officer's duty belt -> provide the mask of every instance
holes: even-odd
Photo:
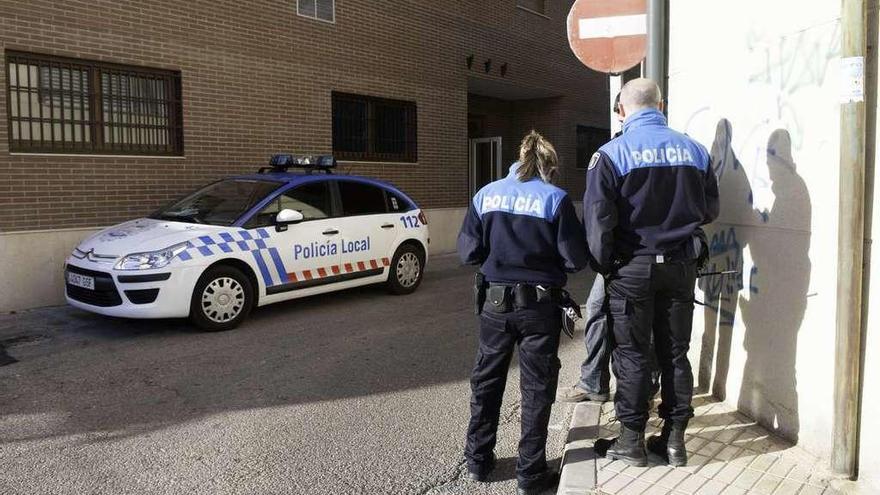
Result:
[[[494,312],[503,313],[532,307],[538,304],[549,303],[558,304],[563,300],[563,291],[559,288],[548,288],[541,286],[522,284],[511,285],[490,283],[486,292],[486,300],[492,307]]]
[[[683,249],[678,249],[671,252],[660,254],[635,255],[630,259],[634,261],[647,262],[656,264],[677,263],[694,260],[695,258],[691,256]]]

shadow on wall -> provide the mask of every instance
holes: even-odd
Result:
[[[729,389],[728,379],[734,325],[744,328],[743,348],[746,356],[737,406],[770,430],[795,442],[799,433],[799,419],[796,371],[797,337],[806,309],[811,267],[809,256],[811,223],[811,202],[804,180],[799,176],[792,154],[791,136],[787,130],[777,129],[770,134],[766,148],[767,166],[774,200],[770,210],[755,210],[750,180],[731,147],[733,129],[730,122],[723,118],[718,124],[712,155],[721,190],[724,217],[735,219],[736,224],[715,224],[709,233],[711,257],[709,271],[736,270],[738,274],[700,280],[700,287],[705,293],[705,325],[698,371],[698,388],[725,400]],[[751,265],[744,264],[744,252],[750,253]]]

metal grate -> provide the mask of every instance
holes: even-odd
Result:
[[[131,290],[124,291],[129,300],[134,304],[149,304],[155,302],[158,296],[160,289],[156,288],[151,289]]]
[[[95,290],[86,289],[69,284],[65,284],[67,295],[71,298],[78,301],[95,306],[106,307],[118,306],[122,304],[122,300],[110,275],[106,273],[85,269],[70,265],[66,266],[67,271],[83,275],[93,277],[95,281]]]
[[[180,72],[143,68],[35,54],[6,52],[6,66],[9,138],[10,152],[23,152],[158,155],[183,155],[183,141],[181,89]]]
[[[333,151],[336,158],[353,160],[417,162],[417,108],[414,102],[387,99],[333,92],[332,97],[333,127]]]

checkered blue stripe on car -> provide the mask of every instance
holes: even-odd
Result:
[[[182,260],[187,261],[197,257],[209,257],[224,253],[232,253],[237,250],[241,252],[249,252],[268,249],[265,240],[271,236],[266,229],[261,228],[253,232],[242,230],[231,232],[222,232],[217,234],[200,236],[188,242],[188,248],[177,256]]]
[[[182,261],[186,261],[201,257],[212,257],[223,253],[246,252],[251,252],[266,286],[274,285],[274,279],[278,277],[279,283],[286,278],[286,274],[277,249],[268,247],[265,240],[271,236],[264,227],[253,231],[240,230],[209,235],[200,236],[189,241],[187,249],[177,255]],[[273,277],[269,265],[264,257],[264,252],[267,252],[278,274]]]

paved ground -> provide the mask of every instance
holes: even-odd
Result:
[[[0,494],[142,494],[363,493],[416,494],[512,493],[519,397],[517,372],[511,373],[497,453],[501,461],[494,483],[485,486],[462,480],[462,444],[468,412],[468,378],[476,347],[474,318],[471,314],[471,272],[448,257],[434,259],[421,290],[408,297],[391,297],[376,287],[275,305],[256,311],[245,326],[235,331],[209,335],[196,332],[180,321],[129,321],[99,317],[65,307],[0,316],[0,362],[19,361],[0,367]],[[571,407],[557,404],[551,423],[551,458],[560,458]],[[565,340],[561,352],[563,367],[562,384],[573,383],[582,348],[580,340]],[[585,297],[589,279],[581,275],[574,285],[579,298]]]
[[[735,411],[733,407],[706,396],[699,396],[694,399],[695,418],[690,422],[686,437],[686,446],[689,453],[688,466],[681,468],[670,468],[658,457],[649,454],[649,466],[645,468],[630,467],[620,461],[597,460],[594,465],[596,486],[594,494],[606,495],[830,495],[838,492],[829,487],[832,480],[823,463],[806,452],[769,433],[749,418]],[[620,424],[613,420],[613,405],[608,403],[602,405],[597,434],[606,438],[615,436]],[[659,430],[661,423],[654,417],[649,428],[649,435]]]

